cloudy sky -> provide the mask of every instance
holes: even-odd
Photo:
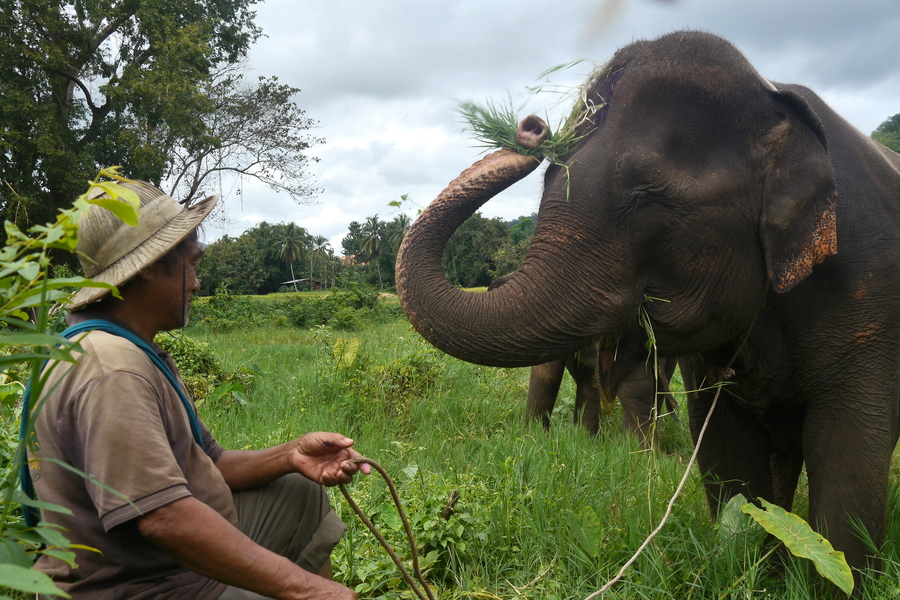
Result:
[[[723,35],[738,46],[763,76],[776,81],[800,83],[812,88],[866,135],[900,108],[900,0],[444,0],[266,0],[257,6],[257,22],[266,34],[249,54],[254,75],[272,75],[301,90],[295,101],[321,124],[315,135],[327,141],[310,152],[319,158],[310,173],[322,191],[308,207],[247,181],[224,182],[225,216],[206,227],[208,242],[226,234],[235,236],[260,222],[295,222],[315,234],[329,238],[337,254],[348,224],[376,214],[386,222],[398,214],[389,204],[407,193],[412,201],[400,208],[412,217],[482,153],[456,113],[459,101],[512,101],[523,117],[531,112],[557,120],[572,104],[566,93],[581,83],[593,66],[633,40],[651,38],[682,28],[699,29]],[[482,215],[510,219],[537,211],[542,178],[535,173],[484,206]],[[546,70],[580,60],[584,62],[541,78]],[[544,91],[536,95],[527,90],[541,84]]]

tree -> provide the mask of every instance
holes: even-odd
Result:
[[[312,288],[312,282],[315,278],[314,266],[324,266],[331,252],[330,243],[323,235],[317,235],[308,239],[308,247],[307,249],[310,261],[310,270],[311,290]],[[323,272],[318,279],[324,286],[325,277]]]
[[[411,225],[411,220],[409,216],[401,213],[393,220],[385,226],[385,235],[388,247],[393,254],[396,255],[403,240],[407,232]]]
[[[380,261],[378,260],[384,252],[385,246],[382,236],[384,227],[384,223],[378,219],[378,214],[367,218],[361,229],[361,250],[367,256],[369,263],[374,262],[378,273],[379,285],[383,290],[383,281],[381,276]]]
[[[518,269],[524,260],[533,237],[537,215],[533,213],[531,217],[520,216],[517,220],[507,223],[509,230],[509,237],[504,240],[490,257],[493,267],[489,269],[489,274],[495,279]]]
[[[294,275],[293,264],[303,255],[308,235],[305,230],[290,223],[284,235],[278,243],[280,249],[279,253],[279,257],[290,265],[291,277],[293,283],[294,291],[298,291],[295,273]]]
[[[482,217],[480,213],[475,213],[452,235],[445,249],[443,260],[443,269],[448,279],[455,284],[465,287],[488,286],[493,280],[491,272],[496,270],[492,257],[509,236],[509,227],[499,218],[490,219]]]
[[[872,138],[894,151],[900,153],[900,112],[881,123],[872,134]]]
[[[348,226],[348,232],[343,238],[341,243],[343,255],[348,258],[356,262],[357,258],[362,254],[361,243],[362,245],[362,226],[358,221],[353,221]]]
[[[270,224],[264,221],[256,226],[245,231],[240,238],[250,238],[252,246],[258,254],[262,263],[260,267],[262,279],[257,294],[264,294],[276,292],[281,288],[284,281],[292,279],[289,265],[280,258],[280,250],[279,241],[283,240],[288,228],[288,223]]]
[[[300,89],[277,83],[277,78],[260,77],[258,86],[242,85],[243,75],[232,73],[234,66],[229,64],[224,74],[211,81],[205,88],[213,109],[204,116],[205,134],[188,145],[177,145],[171,148],[170,161],[163,178],[179,195],[181,202],[187,204],[201,197],[202,190],[227,173],[258,180],[274,190],[287,192],[295,201],[302,202],[318,193],[319,189],[309,183],[306,167],[311,158],[306,154],[312,143],[324,143],[324,139],[310,137],[304,132],[317,125],[291,99]]]
[[[225,166],[244,166],[252,153],[263,180],[272,185],[279,175],[301,196],[312,188],[295,186],[304,162],[278,163],[285,155],[271,148],[271,137],[283,135],[285,130],[269,131],[274,121],[303,115],[288,99],[296,90],[264,78],[255,90],[242,85],[236,69],[261,31],[253,23],[252,0],[0,0],[0,180],[0,216],[22,224],[40,222],[72,201],[71,190],[79,190],[99,165],[123,164],[125,173],[160,185],[165,180],[184,182],[180,189],[189,189],[187,204],[210,184],[199,171],[221,172]],[[298,131],[311,126],[309,119],[299,119],[283,152],[304,151]],[[187,155],[201,156],[202,168],[183,162]],[[234,138],[243,135],[243,151],[235,151]]]
[[[201,283],[200,294],[205,295],[212,295],[223,286],[235,294],[258,294],[265,275],[262,256],[251,237],[243,236],[236,238],[225,236],[206,247],[204,255],[197,269],[198,277]]]

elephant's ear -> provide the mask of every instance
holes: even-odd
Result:
[[[766,136],[767,171],[765,177],[765,202],[761,227],[767,270],[772,287],[778,292],[787,292],[809,274],[814,266],[837,252],[836,217],[836,193],[833,169],[827,150],[822,124],[804,98],[792,90],[772,91],[781,120]]]

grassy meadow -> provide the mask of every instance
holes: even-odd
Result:
[[[228,395],[200,402],[200,413],[224,447],[249,449],[278,444],[310,430],[338,431],[355,439],[358,451],[380,463],[393,477],[411,520],[427,577],[437,598],[584,599],[613,577],[657,524],[684,471],[691,451],[683,396],[680,423],[664,418],[658,451],[641,452],[635,440],[621,432],[621,414],[610,415],[601,425],[603,434],[593,439],[571,424],[575,391],[567,375],[549,433],[523,422],[529,369],[494,369],[463,363],[428,346],[396,312],[351,331],[321,326],[298,328],[281,323],[218,333],[195,325],[186,334],[209,345],[226,371],[236,372],[251,365],[255,374],[242,401]],[[752,598],[795,599],[816,597],[806,562],[792,557],[760,559],[771,547],[756,525],[738,510],[720,525],[711,521],[696,467],[665,528],[622,579],[603,598]],[[350,528],[333,555],[336,579],[356,589],[362,598],[414,598],[391,561],[334,488],[331,502]],[[350,493],[404,558],[410,553],[384,481],[374,472],[350,485]],[[896,507],[898,475],[896,468],[883,577],[869,580],[862,598],[900,598],[900,512]],[[448,521],[440,515],[454,489],[460,497]],[[794,511],[805,517],[805,493],[801,491]]]

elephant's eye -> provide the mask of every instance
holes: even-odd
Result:
[[[641,185],[633,188],[629,191],[622,204],[616,212],[616,216],[620,219],[626,221],[630,221],[641,209],[653,204],[661,204],[669,205],[668,198],[660,189],[656,189],[647,185]]]
[[[632,212],[639,209],[649,203],[659,199],[659,195],[648,187],[641,186],[632,189],[629,194],[625,207],[622,207],[628,212]]]

